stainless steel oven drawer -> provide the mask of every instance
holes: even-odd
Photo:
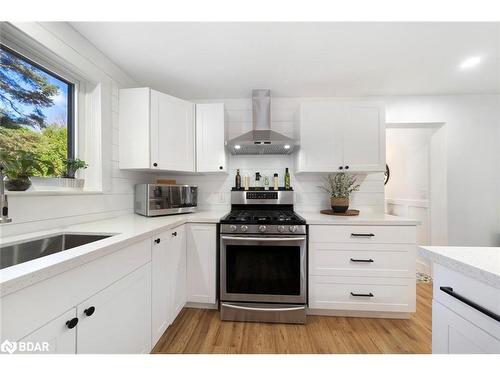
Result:
[[[220,308],[220,316],[221,320],[235,321],[258,322],[284,323],[305,324],[306,322],[306,305],[280,304],[270,304],[248,303],[239,302],[237,303],[232,303],[222,302]]]

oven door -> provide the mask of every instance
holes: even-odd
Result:
[[[306,304],[306,237],[302,235],[287,236],[283,235],[221,235],[220,273],[221,301],[248,302],[266,302]]]

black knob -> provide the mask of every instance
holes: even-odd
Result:
[[[153,163],[153,166],[156,167],[159,165],[157,163]]]
[[[223,170],[223,166],[219,166],[219,169],[222,170]]]
[[[160,238],[156,238],[158,239],[155,239],[155,243],[159,244],[161,242]]]
[[[339,170],[342,170],[344,168],[341,166],[340,165]]]
[[[173,236],[177,236],[177,232],[173,232],[172,235]]]
[[[69,319],[66,323],[66,326],[70,329],[74,328],[78,323],[79,319],[75,317],[70,320]]]
[[[349,167],[347,164],[345,167],[346,170],[350,168]]]
[[[84,310],[84,314],[87,316],[92,316],[95,311],[95,307],[93,306],[90,307]]]

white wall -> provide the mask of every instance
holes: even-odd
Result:
[[[133,187],[135,183],[154,180],[153,174],[119,171],[118,166],[118,91],[119,87],[132,87],[138,85],[79,34],[65,23],[31,23],[18,23],[14,25],[64,60],[80,74],[102,85],[101,109],[103,173],[105,181],[102,193],[78,195],[49,195],[9,194],[9,213],[14,222],[0,226],[0,236],[6,236],[46,229],[54,227],[108,217],[133,212]]]
[[[433,129],[429,128],[388,128],[386,131],[386,161],[390,168],[391,177],[385,187],[386,199],[428,200],[430,193],[430,162],[429,158],[430,154],[430,142]]]
[[[445,122],[446,138],[447,168],[441,172],[446,175],[447,183],[447,220],[449,245],[466,246],[500,246],[500,95],[459,95],[451,96],[386,97],[386,121],[395,123],[414,122]]]

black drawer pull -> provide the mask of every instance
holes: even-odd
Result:
[[[177,236],[177,232],[173,232],[172,235],[173,236]]]
[[[350,292],[351,296],[358,297],[374,297],[374,296],[371,292],[366,294],[364,293],[358,293]]]
[[[358,262],[371,263],[375,261],[372,259],[360,259],[350,258],[350,261],[353,262]]]
[[[69,329],[73,329],[78,323],[79,319],[75,317],[76,318],[72,318],[72,319],[67,321],[66,324],[66,325]]]
[[[160,238],[158,238],[153,241],[157,244],[159,244],[161,242]]]
[[[351,236],[354,237],[373,237],[376,235],[372,233],[351,233]]]
[[[497,314],[483,307],[453,291],[453,287],[448,287],[442,286],[441,285],[440,290],[449,295],[455,298],[469,306],[477,310],[495,320],[499,322],[500,322],[500,315]]]

